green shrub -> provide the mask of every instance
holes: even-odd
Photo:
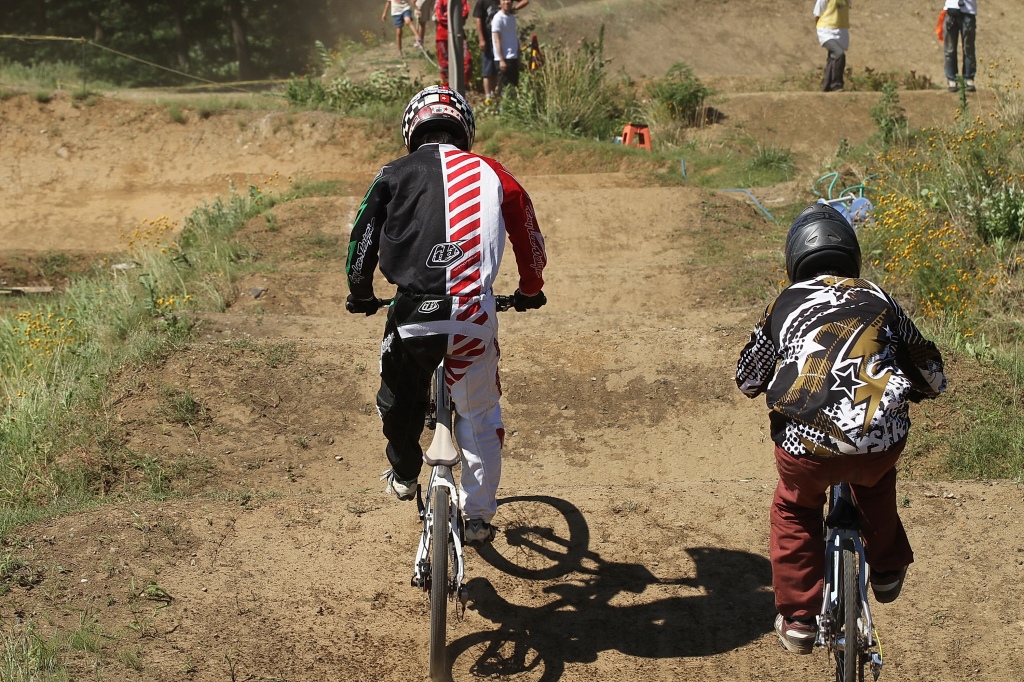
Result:
[[[418,79],[410,79],[408,72],[393,69],[373,72],[365,80],[356,82],[347,77],[336,77],[325,82],[324,79],[308,75],[302,78],[292,77],[286,86],[285,97],[292,105],[333,110],[342,113],[353,113],[362,108],[384,105],[403,105],[424,86]]]
[[[970,206],[968,211],[974,222],[977,233],[986,243],[1007,242],[1019,242],[1024,234],[1024,193],[1014,181],[997,187]]]
[[[507,121],[570,136],[609,139],[620,126],[631,101],[631,96],[616,84],[607,82],[602,43],[600,38],[596,44],[585,40],[578,49],[555,47],[546,49],[544,65],[537,70],[524,72],[521,76],[519,87],[505,92],[501,104],[501,117]]]
[[[888,145],[899,139],[905,130],[907,121],[904,108],[900,104],[895,81],[886,81],[882,88],[882,98],[870,111],[870,115],[879,128],[883,144]]]
[[[773,145],[765,145],[757,144],[750,165],[751,170],[772,171],[786,177],[790,176],[795,168],[792,151]]]
[[[671,67],[664,78],[654,80],[647,84],[646,93],[673,118],[691,125],[699,122],[705,101],[713,92],[704,86],[686,63],[678,62]]]

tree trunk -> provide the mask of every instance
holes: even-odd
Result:
[[[187,43],[185,34],[184,23],[184,14],[182,4],[182,0],[167,0],[167,4],[171,12],[173,25],[176,38],[176,54],[178,66],[183,70],[187,69],[189,63]]]
[[[232,34],[232,38],[239,66],[239,78],[244,81],[253,79],[255,75],[248,46],[245,26],[243,16],[243,0],[225,0],[225,8],[228,14]]]

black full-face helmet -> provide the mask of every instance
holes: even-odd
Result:
[[[422,143],[424,135],[430,132],[441,131],[449,132],[455,139],[455,146],[465,151],[470,151],[475,137],[475,119],[471,108],[466,100],[456,91],[444,86],[428,86],[415,95],[408,104],[403,116],[402,131],[405,144],[410,153],[416,150]]]
[[[855,230],[839,211],[826,204],[816,204],[806,207],[796,218],[789,229],[785,249],[785,255],[787,274],[791,282],[796,282],[827,273],[835,273],[848,277],[860,277],[861,251]]]

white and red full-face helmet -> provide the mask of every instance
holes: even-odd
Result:
[[[455,138],[455,146],[465,151],[470,151],[475,137],[475,119],[471,108],[466,100],[457,92],[447,87],[434,85],[427,87],[415,95],[408,104],[403,116],[402,131],[405,144],[410,154],[419,147],[425,134],[434,131],[447,131]]]

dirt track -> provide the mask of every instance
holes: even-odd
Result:
[[[0,600],[4,625],[31,618],[44,633],[78,628],[84,613],[110,635],[99,672],[85,652],[68,662],[74,680],[418,680],[426,669],[427,601],[408,585],[417,526],[413,507],[385,497],[377,479],[385,464],[373,399],[381,320],[344,315],[344,245],[366,179],[393,150],[333,132],[339,122],[327,116],[246,113],[174,125],[160,108],[101,102],[100,116],[59,103],[41,106],[25,97],[0,103],[5,213],[0,231],[4,251],[65,249],[106,254],[138,219],[173,213],[225,189],[225,178],[322,174],[351,180],[352,196],[303,200],[277,207],[275,232],[258,218],[243,233],[277,268],[238,283],[238,300],[223,314],[203,316],[197,341],[146,376],[125,378],[109,402],[128,434],[124,447],[162,461],[206,461],[209,469],[192,477],[197,495],[162,503],[127,503],[85,511],[25,531],[18,555],[44,576],[35,589],[16,588]],[[735,198],[694,188],[644,188],[626,174],[544,175],[541,168],[513,168],[534,198],[550,254],[547,308],[501,317],[507,444],[495,552],[468,555],[469,609],[452,627],[455,680],[824,680],[827,659],[786,655],[770,632],[773,613],[767,557],[768,507],[775,481],[762,402],[743,399],[732,384],[735,357],[763,303],[723,290],[722,278],[706,254],[709,237],[751,254],[776,227]],[[875,609],[886,658],[883,681],[1020,680],[1024,662],[1024,547],[1018,523],[1024,492],[1014,483],[903,481],[898,492],[917,558],[901,600]],[[210,421],[195,433],[160,416],[161,391],[169,386],[188,387],[210,411]],[[824,122],[837,99],[793,93],[813,105],[793,108]],[[169,603],[136,597],[152,581],[174,598]],[[752,126],[787,97],[744,113]],[[768,124],[784,147],[802,136]],[[498,289],[513,288],[511,255]],[[806,155],[826,154],[833,141],[827,136]],[[921,109],[941,118],[945,104],[925,105]],[[508,545],[523,537],[545,549]],[[797,189],[772,190],[789,201]]]

